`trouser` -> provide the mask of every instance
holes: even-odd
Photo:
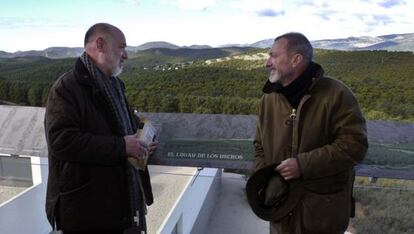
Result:
[[[290,226],[290,228],[286,227],[286,223],[280,222],[270,222],[270,234],[344,234],[344,232],[338,233],[320,233],[308,231],[304,229],[302,224],[300,222],[302,221],[298,220],[295,221],[291,220],[289,220],[291,221],[290,225],[291,224],[295,226]],[[296,222],[296,226],[295,224]]]
[[[301,224],[300,219],[295,219],[294,220],[292,216],[284,218],[281,222],[270,222],[270,234],[304,234],[303,229]]]
[[[294,230],[291,230],[291,232],[287,230],[282,230],[282,228],[281,223],[277,222],[270,222],[270,234],[293,234],[293,233],[297,234],[301,233],[302,234],[321,234],[319,233],[318,233],[307,231],[300,227]],[[342,233],[324,233],[327,234],[344,234]]]
[[[97,230],[79,231],[63,231],[62,234],[123,234],[124,232],[124,230],[118,229],[114,230]]]
[[[283,233],[282,230],[280,223],[270,222],[270,234],[281,234]]]
[[[317,233],[304,230],[300,230],[300,228],[293,230],[292,231],[292,232],[282,230],[282,227],[280,223],[278,222],[270,222],[270,234],[293,234],[293,233],[297,234],[301,233],[302,234],[320,234],[322,233]],[[342,233],[323,233],[326,234],[344,234]]]
[[[52,234],[93,234],[144,234],[147,232],[141,231],[136,230],[134,229],[130,228],[125,230],[120,229],[110,230],[97,230],[79,231],[56,231],[49,233]]]
[[[326,233],[314,232],[306,230],[303,224],[303,216],[301,212],[302,208],[300,206],[290,212],[287,216],[280,220],[280,222],[270,222],[270,234],[344,234],[344,232],[336,233]]]
[[[303,234],[303,228],[301,215],[299,209],[295,209],[288,214],[288,215],[278,222],[270,222],[270,234]]]

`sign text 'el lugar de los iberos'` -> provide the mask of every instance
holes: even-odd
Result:
[[[152,123],[157,129],[157,139],[159,142],[159,146],[155,154],[149,159],[151,164],[182,166],[190,166],[241,169],[251,169],[253,164],[253,159],[254,151],[252,141],[254,133],[256,117],[244,115],[224,115],[202,114],[162,113],[138,113],[138,116],[150,119]]]

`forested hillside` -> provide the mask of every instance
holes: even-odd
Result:
[[[267,78],[268,73],[264,68],[266,50],[255,49],[228,57],[220,57],[220,52],[215,56],[190,56],[188,51],[184,54],[173,54],[158,50],[145,51],[126,62],[125,71],[122,76],[126,84],[128,98],[133,106],[141,111],[158,112],[185,112],[208,113],[254,114],[257,101],[262,94],[261,88]],[[362,51],[346,52],[342,51],[316,50],[315,55],[315,61],[323,65],[326,75],[340,79],[348,85],[355,93],[368,119],[377,119],[414,121],[414,54],[410,52]],[[26,58],[0,59],[0,99],[24,105],[44,105],[48,89],[55,79],[74,64],[74,59],[53,60],[37,57]]]
[[[355,92],[362,107],[371,119],[409,119],[414,122],[414,54],[411,52],[389,52],[383,51],[369,52],[365,51],[357,52],[320,51],[316,59],[319,62],[324,65],[327,74],[343,81]]]
[[[20,57],[22,58],[0,59],[0,100],[12,102],[20,105],[41,106],[45,104],[49,88],[57,77],[62,74],[70,68],[74,61],[74,59],[64,59],[54,60],[43,57]]]

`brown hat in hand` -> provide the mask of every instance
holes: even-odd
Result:
[[[255,214],[261,219],[269,221],[277,221],[288,215],[291,210],[297,205],[301,197],[302,192],[300,190],[299,182],[295,180],[289,181],[284,180],[276,170],[277,164],[271,164],[260,169],[251,176],[247,182],[246,189],[248,202]]]

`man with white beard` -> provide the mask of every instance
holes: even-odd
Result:
[[[258,117],[256,135],[254,140],[255,150],[255,172],[250,178],[247,184],[248,200],[254,212],[263,219],[270,221],[270,233],[325,233],[344,233],[354,212],[354,203],[352,192],[354,176],[353,167],[364,159],[368,146],[365,120],[354,95],[342,82],[325,76],[322,67],[313,61],[313,49],[308,39],[300,33],[287,33],[276,38],[270,51],[266,66],[271,72],[263,90],[264,94],[258,106]]]

